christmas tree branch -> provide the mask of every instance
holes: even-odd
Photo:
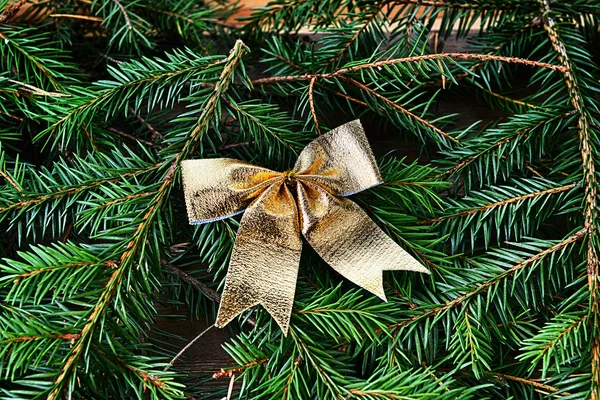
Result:
[[[487,204],[484,206],[465,211],[455,215],[449,215],[418,222],[417,225],[431,225],[441,221],[467,217],[475,213],[484,212],[497,207],[502,207],[507,205],[517,203],[529,199],[560,193],[571,190],[581,184],[577,182],[571,184],[545,190],[505,199],[497,202]]]
[[[510,277],[530,264],[538,262],[547,256],[560,251],[576,242],[580,241],[585,237],[587,230],[583,228],[572,235],[560,242],[542,251],[537,254],[522,261],[508,269],[492,279],[478,285],[464,294],[449,301],[443,305],[423,312],[415,315],[409,319],[401,322],[390,325],[389,328],[400,327],[406,326],[418,321],[432,317],[449,310],[461,304],[470,299],[483,293],[493,286]]]
[[[377,18],[383,9],[389,2],[391,0],[382,0],[377,7],[373,9],[368,17],[364,21],[360,28],[356,30],[356,31],[344,46],[332,58],[328,61],[326,65],[329,65],[342,57],[345,52],[356,42],[359,37]]]
[[[551,64],[514,57],[509,57],[493,55],[464,53],[439,53],[386,60],[355,65],[350,67],[342,68],[330,73],[325,73],[279,76],[255,79],[251,82],[256,86],[284,82],[303,80],[309,81],[313,78],[320,79],[329,79],[338,77],[342,75],[358,72],[363,70],[378,69],[387,66],[409,63],[418,63],[426,61],[442,59],[457,60],[473,60],[496,61],[508,63],[513,63],[559,71],[564,73],[566,70],[564,66],[559,66]]]
[[[451,176],[465,168],[486,155],[518,138],[529,135],[532,131],[557,120],[569,118],[575,115],[576,111],[572,110],[572,111],[562,114],[554,116],[548,119],[542,120],[535,124],[524,129],[514,131],[511,134],[480,150],[474,155],[461,161],[451,168],[438,175],[438,177],[447,176]]]
[[[29,199],[6,204],[6,205],[0,208],[0,213],[28,208],[39,205],[46,202],[74,196],[86,191],[95,189],[103,185],[124,179],[134,177],[151,172],[163,166],[165,162],[160,162],[146,168],[124,173],[115,171],[116,174],[107,178],[90,182],[85,182],[81,185],[59,190],[53,193],[36,196],[27,196]],[[23,189],[20,190],[15,186],[19,192],[23,193]]]
[[[586,260],[591,313],[593,324],[591,351],[591,363],[592,385],[591,399],[596,400],[600,399],[600,299],[598,283],[599,273],[599,260],[598,247],[600,240],[598,229],[599,216],[597,207],[598,187],[595,154],[595,146],[593,142],[597,140],[597,136],[593,131],[591,118],[586,104],[582,95],[578,76],[577,67],[573,64],[566,46],[557,29],[550,5],[549,0],[539,0],[544,19],[544,28],[563,68],[564,79],[569,92],[571,104],[578,114],[578,129],[584,179],[585,196],[583,213],[584,217],[584,227],[587,233],[587,251]]]
[[[40,59],[29,51],[10,35],[10,36],[0,30],[0,39],[3,43],[3,46],[9,51],[12,49],[20,54],[33,66],[46,77],[46,78],[56,90],[63,90],[57,79],[53,71],[51,71],[48,67],[44,65]],[[0,55],[5,51],[0,51]]]
[[[207,127],[209,122],[214,116],[217,103],[230,84],[235,68],[246,50],[245,46],[242,42],[238,41],[225,61],[223,69],[213,92],[206,103],[194,127],[188,134],[181,150],[174,156],[169,169],[156,195],[151,202],[133,235],[132,239],[127,244],[119,260],[98,301],[81,332],[81,337],[74,346],[54,383],[54,388],[47,399],[52,400],[57,398],[67,378],[73,371],[87,344],[91,341],[91,336],[119,288],[129,269],[136,265],[134,258],[145,244],[148,231],[157,214],[168,197],[175,175],[182,161],[194,150]]]
[[[339,76],[340,79],[349,83],[355,86],[361,90],[383,101],[384,103],[400,112],[417,121],[424,126],[433,131],[444,138],[449,140],[455,143],[459,143],[458,139],[451,136],[424,119],[411,112],[403,107],[372,89],[354,79],[342,76]]]

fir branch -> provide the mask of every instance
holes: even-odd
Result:
[[[493,286],[514,275],[527,266],[535,263],[554,253],[559,252],[576,242],[583,240],[587,233],[587,229],[583,228],[574,234],[544,250],[522,261],[506,270],[494,278],[478,285],[460,296],[453,299],[438,307],[424,311],[423,313],[418,313],[409,319],[404,321],[390,325],[389,328],[399,328],[410,325],[415,322],[434,317],[455,307],[462,304],[470,299],[483,293]]]
[[[426,61],[442,59],[457,60],[472,60],[495,61],[520,64],[535,67],[548,69],[555,71],[565,72],[567,67],[519,58],[480,54],[460,53],[441,53],[437,54],[432,54],[380,61],[375,62],[361,63],[348,67],[342,68],[330,73],[324,73],[282,76],[277,76],[252,80],[253,85],[263,85],[289,81],[306,80],[310,80],[314,77],[317,79],[331,79],[339,76],[364,70],[373,69],[400,64],[409,63],[418,63]]]
[[[455,143],[459,143],[459,140],[451,136],[435,126],[431,123],[413,113],[396,103],[372,89],[358,81],[354,79],[343,76],[339,76],[342,80],[347,82],[355,86],[361,90],[368,93],[381,100],[388,105],[393,108],[413,119],[439,135],[445,139],[447,139]]]
[[[578,182],[571,184],[522,195],[487,204],[481,207],[476,208],[453,215],[444,216],[428,220],[418,222],[418,225],[431,225],[445,220],[449,220],[467,217],[475,213],[484,212],[497,207],[503,207],[510,204],[522,202],[524,200],[536,198],[542,196],[550,195],[572,190],[574,188],[575,188],[581,184]]]
[[[328,61],[326,65],[330,65],[331,64],[342,57],[345,52],[353,45],[364,31],[374,22],[381,12],[385,6],[387,6],[390,0],[381,0],[379,4],[370,14],[364,21],[360,28],[356,30],[356,31],[344,46]],[[394,2],[394,0],[391,1]]]
[[[581,90],[576,66],[572,62],[565,44],[557,29],[553,14],[548,0],[538,0],[544,17],[544,28],[563,68],[564,79],[569,92],[571,104],[578,114],[578,130],[580,142],[580,148],[584,177],[585,199],[583,212],[584,216],[584,228],[587,232],[587,250],[586,259],[590,305],[590,311],[593,315],[594,326],[592,335],[591,356],[592,391],[591,395],[593,400],[600,398],[600,300],[598,283],[599,271],[599,264],[598,245],[600,241],[597,224],[599,220],[597,204],[597,187],[595,149],[593,142],[598,137],[592,130],[593,123],[591,122]]]
[[[95,180],[91,182],[84,182],[83,184],[66,188],[62,188],[53,193],[34,196],[26,196],[29,198],[10,203],[6,203],[3,207],[0,207],[0,214],[10,211],[25,209],[34,206],[38,206],[46,202],[72,197],[78,195],[83,192],[94,189],[100,186],[123,179],[137,176],[151,172],[163,166],[165,162],[160,162],[156,164],[145,168],[124,173],[117,173],[113,176],[108,177],[100,180]]]
[[[181,163],[198,145],[198,140],[202,138],[219,100],[229,86],[235,69],[246,49],[245,45],[238,40],[226,60],[218,82],[215,86],[213,93],[209,98],[193,129],[189,133],[181,149],[174,157],[159,189],[150,204],[135,231],[132,238],[127,244],[112,274],[80,334],[81,336],[73,347],[61,370],[60,375],[55,379],[52,391],[48,397],[49,400],[57,399],[66,381],[73,372],[103,315],[109,307],[112,300],[130,269],[135,267],[135,257],[146,242],[146,236],[150,226],[155,220],[169,193],[176,173]]]
[[[529,136],[535,130],[555,121],[566,119],[572,117],[577,113],[574,110],[563,114],[553,115],[546,119],[542,119],[532,125],[520,130],[515,130],[507,124],[507,127],[512,131],[509,136],[505,136],[491,144],[485,143],[486,146],[479,150],[473,155],[461,161],[451,168],[438,175],[438,177],[447,176],[451,176],[476,162],[482,158],[510,143],[520,138]],[[528,114],[526,118],[531,119]]]

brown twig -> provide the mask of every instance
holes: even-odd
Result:
[[[20,9],[27,1],[28,0],[18,0],[17,2],[12,5],[7,6],[5,10],[0,14],[0,23],[8,23],[17,13]]]
[[[84,262],[82,263],[70,263],[65,264],[60,267],[50,267],[34,270],[24,273],[18,274],[12,283],[17,284],[22,280],[41,273],[45,273],[55,271],[60,269],[69,268],[78,268],[89,267],[96,264],[91,262]]]
[[[460,142],[455,138],[446,133],[429,122],[406,109],[384,96],[360,82],[354,79],[342,76],[340,76],[340,79],[352,84],[358,88],[376,97],[381,100],[388,105],[406,115],[416,120],[441,136],[455,143]]]
[[[151,136],[151,140],[154,141],[158,138],[162,139],[163,135],[158,131],[148,122],[143,118],[142,118],[140,114],[136,113],[133,107],[129,107],[129,111],[134,115],[135,115],[136,119],[143,125],[145,124],[148,129],[152,134]]]
[[[552,386],[544,384],[535,380],[527,379],[506,374],[495,372],[486,372],[489,374],[497,376],[499,379],[512,381],[527,385],[532,386],[537,389],[546,391],[546,392],[550,393],[559,391],[559,388]],[[566,395],[570,394],[566,392],[562,393]]]
[[[80,19],[83,20],[95,22],[103,22],[105,18],[99,17],[86,15],[72,14],[50,14],[49,17],[56,18]]]
[[[219,372],[214,373],[212,377],[214,379],[219,379],[223,377],[230,377],[235,374],[242,372],[249,368],[263,364],[269,361],[269,358],[264,358],[262,359],[257,359],[251,362],[239,367],[229,368],[221,368]]]
[[[220,303],[221,297],[219,293],[202,282],[187,273],[179,268],[163,260],[163,266],[169,271],[173,273],[179,277],[183,281],[189,284],[197,290],[203,293],[217,303]]]
[[[511,204],[521,202],[521,201],[542,196],[560,193],[571,190],[581,184],[577,182],[567,185],[549,189],[511,198],[506,199],[477,208],[472,209],[455,215],[440,217],[418,222],[417,225],[431,225],[438,222],[446,220],[451,220],[468,216],[479,212],[483,212],[496,207],[502,207]]]
[[[311,113],[313,118],[313,121],[315,125],[318,135],[321,135],[321,130],[320,132],[319,124],[315,109],[314,98],[314,85],[316,81],[316,77],[313,77],[310,81],[308,89],[309,104]]]
[[[21,336],[11,337],[1,340],[0,344],[16,343],[20,343],[28,341],[44,339],[63,340],[69,341],[73,341],[79,339],[80,334],[74,333],[65,333],[63,334],[47,334],[39,335]]]
[[[12,186],[19,192],[22,192],[23,190],[12,178],[8,173],[1,168],[0,169],[0,176],[1,176]]]
[[[64,93],[50,92],[29,84],[11,79],[7,79],[8,82],[18,85],[23,89],[29,94],[34,95],[52,97],[70,97],[70,95]]]
[[[218,148],[220,150],[226,150],[234,148],[249,146],[253,144],[255,142],[241,142],[239,143],[234,143],[226,145],[224,145]]]
[[[126,138],[134,142],[139,142],[151,148],[160,149],[158,150],[162,149],[162,146],[142,139],[136,137],[116,129],[112,127],[108,127],[107,130],[120,136],[124,138]]]
[[[126,9],[125,8],[119,1],[120,0],[110,0],[118,6],[121,11],[122,15],[123,14],[125,21],[127,27],[130,31],[133,30],[133,26],[132,25]]]
[[[168,371],[185,351],[186,351],[198,340],[211,329],[215,327],[215,325],[214,324],[209,326],[192,340],[185,346],[173,357],[169,363],[169,365],[164,368],[164,371]]]
[[[304,69],[291,61],[280,55],[277,55],[277,58],[290,66],[295,69],[303,71]]]
[[[521,58],[483,54],[461,53],[440,53],[436,54],[431,54],[394,59],[380,61],[343,68],[331,73],[310,74],[279,76],[257,79],[252,81],[253,85],[262,85],[281,82],[285,82],[301,80],[309,80],[314,77],[318,79],[328,79],[338,77],[345,74],[352,73],[367,69],[377,69],[386,66],[408,63],[415,63],[430,60],[446,59],[467,60],[498,61],[508,63],[513,63],[549,69],[556,71],[565,72],[565,67]]]

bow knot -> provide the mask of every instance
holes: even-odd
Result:
[[[296,172],[293,170],[288,170],[283,173],[283,177],[286,184],[291,186],[295,184],[296,180]]]
[[[345,197],[380,184],[382,179],[360,122],[356,120],[341,126],[314,140],[301,153],[293,169],[280,173],[237,160],[223,158],[217,159],[187,160],[182,163],[182,177],[189,220],[191,224],[205,223],[227,218],[245,211],[240,223],[232,253],[224,290],[215,326],[222,327],[243,311],[260,303],[272,315],[285,334],[288,330],[295,290],[302,245],[301,235],[330,266],[344,277],[385,300],[382,276],[383,270],[405,270],[429,273],[421,264],[400,247],[379,228],[360,207]],[[295,197],[290,189],[295,187]]]

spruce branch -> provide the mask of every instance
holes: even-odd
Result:
[[[600,396],[600,300],[598,283],[599,271],[599,263],[598,246],[600,242],[598,227],[599,219],[597,204],[597,190],[595,148],[593,141],[597,139],[597,134],[593,131],[591,117],[581,91],[579,77],[564,41],[560,35],[548,0],[538,0],[544,17],[544,28],[563,68],[564,79],[568,90],[571,103],[578,114],[578,130],[580,142],[580,148],[584,178],[585,199],[583,212],[584,216],[584,228],[587,232],[587,249],[586,260],[588,281],[590,313],[592,314],[593,328],[591,349],[592,399],[597,400]]]
[[[495,61],[519,64],[535,67],[548,69],[555,71],[566,72],[566,67],[546,63],[519,58],[480,54],[460,53],[441,53],[437,54],[432,54],[373,62],[361,63],[348,67],[342,68],[330,73],[305,74],[301,75],[277,76],[252,80],[252,85],[264,85],[283,82],[302,80],[310,80],[314,77],[317,79],[329,79],[338,77],[342,75],[358,72],[364,70],[378,69],[383,67],[401,64],[419,63],[423,61],[439,60],[472,60]]]
[[[180,151],[174,155],[167,172],[160,187],[150,203],[134,233],[132,238],[127,244],[117,263],[113,272],[80,334],[81,336],[74,345],[62,368],[60,373],[54,382],[53,389],[48,396],[49,400],[57,398],[67,380],[73,373],[79,361],[90,342],[91,337],[121,285],[129,270],[136,267],[135,258],[145,244],[150,225],[154,222],[170,191],[176,174],[183,160],[194,151],[206,130],[209,122],[213,117],[218,102],[231,83],[235,69],[246,49],[245,45],[238,40],[224,63],[222,72],[212,94],[209,98],[193,129],[188,134]]]
[[[418,225],[431,225],[445,220],[449,220],[471,216],[473,214],[488,211],[497,207],[503,207],[512,204],[521,202],[525,200],[537,198],[537,197],[550,195],[572,190],[581,184],[577,182],[571,184],[526,194],[514,197],[504,199],[500,201],[487,204],[483,206],[475,208],[453,215],[444,216],[423,221],[418,222]]]
[[[361,90],[381,100],[388,105],[393,108],[413,119],[442,137],[455,143],[459,143],[459,140],[446,133],[428,121],[420,117],[396,103],[360,82],[354,79],[343,76],[338,76],[343,80],[355,86]]]
[[[421,313],[417,313],[409,319],[401,322],[389,325],[389,328],[401,328],[422,320],[434,317],[462,304],[470,299],[480,295],[499,283],[515,275],[516,273],[529,265],[537,263],[546,257],[560,251],[573,244],[584,239],[587,233],[587,229],[583,228],[572,235],[542,251],[526,259],[511,267],[492,279],[478,285],[462,295],[455,298],[438,307],[427,310]]]

